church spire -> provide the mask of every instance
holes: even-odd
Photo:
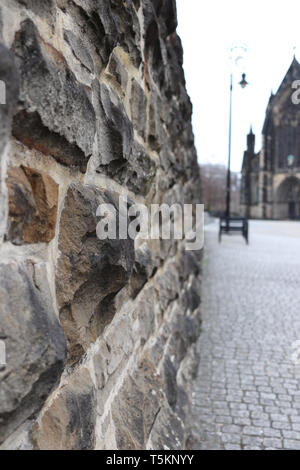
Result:
[[[253,155],[255,150],[255,134],[253,132],[252,125],[251,123],[250,130],[250,131],[248,135],[247,136],[247,151],[251,154]]]

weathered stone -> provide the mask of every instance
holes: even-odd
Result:
[[[150,435],[149,442],[149,448],[155,450],[182,450],[182,444],[184,437],[184,426],[182,421],[172,410],[168,405],[169,404],[164,404],[161,408],[158,414],[154,425]]]
[[[140,25],[137,14],[134,8],[132,1],[128,2],[119,2],[119,0],[110,0],[112,12],[116,21],[117,26],[119,34],[119,42],[122,48],[130,55],[131,59],[136,67],[138,68],[142,60],[140,47],[141,39]]]
[[[47,397],[59,379],[65,362],[66,349],[64,336],[50,301],[46,300],[51,296],[49,290],[40,290],[31,279],[25,265],[12,261],[0,263],[0,301],[1,337],[5,339],[7,355],[7,365],[4,370],[0,371],[0,442],[7,438],[21,423],[39,411]],[[44,268],[44,277],[46,273]]]
[[[3,32],[2,34],[3,26],[3,16],[2,9],[0,6],[0,41],[4,40],[3,39]]]
[[[110,55],[117,44],[119,40],[119,32],[116,25],[115,18],[112,14],[108,0],[103,0],[101,3],[96,0],[77,0],[71,3],[67,0],[57,0],[58,7],[65,13],[67,12],[70,15],[80,31],[84,31],[84,36],[83,34],[85,44],[88,45],[89,51],[97,56],[97,63],[100,59],[100,64],[99,71],[108,63]],[[103,14],[101,18],[101,10]]]
[[[125,66],[122,62],[117,54],[113,51],[111,55],[110,56],[109,62],[107,67],[107,71],[117,82],[122,88],[123,92],[125,93],[127,88],[128,78],[128,72]]]
[[[106,165],[111,165],[115,171],[122,167],[129,160],[133,144],[133,127],[125,111],[125,109],[119,97],[105,85],[101,83],[99,92],[100,104],[99,114],[100,114],[98,133],[98,139],[100,167],[99,171],[105,169]]]
[[[174,33],[177,27],[177,17],[176,0],[155,0],[154,3],[157,15],[166,29],[166,33],[168,36]]]
[[[200,203],[199,173],[191,123],[191,104],[185,90],[182,48],[178,37],[175,0],[47,0],[40,2],[29,0],[4,1],[0,15],[4,43],[12,46],[21,77],[21,93],[19,97],[13,62],[7,50],[0,54],[0,74],[8,78],[9,107],[1,107],[0,151],[2,179],[0,193],[0,316],[5,313],[0,323],[0,339],[9,331],[9,369],[0,372],[0,431],[1,449],[169,449],[185,449],[191,404],[191,386],[197,365],[196,342],[200,329],[200,256],[195,252],[184,253],[184,240],[144,240],[140,233],[135,241],[118,239],[118,219],[116,236],[100,241],[97,211],[100,204],[110,204],[105,208],[112,221],[118,214],[119,194],[127,195],[128,206],[137,203],[150,204]],[[67,363],[62,374],[66,354],[63,331],[67,338]],[[55,307],[62,324],[62,330],[53,311]],[[13,114],[13,136],[11,140],[10,120]]]
[[[200,303],[199,284],[194,276],[191,281],[186,288],[182,293],[181,302],[182,307],[186,310],[190,310],[192,312],[196,310],[199,306]]]
[[[135,263],[133,267],[133,270],[130,282],[131,296],[135,297],[143,287],[147,281],[151,276],[155,268],[152,260],[151,253],[145,242],[143,245],[138,248],[135,252]]]
[[[108,366],[111,359],[111,350],[108,346],[106,342],[102,341],[99,349],[93,358],[93,362],[95,370],[96,381],[98,390],[102,391],[107,383],[108,377]]]
[[[119,393],[115,399],[112,406],[112,416],[116,430],[116,440],[119,450],[132,450],[145,449],[146,441],[154,424],[161,405],[162,395],[161,389],[162,385],[161,379],[157,372],[155,365],[150,361],[148,357],[144,357],[139,362],[132,375],[126,379]]]
[[[140,7],[141,3],[141,0],[133,0],[134,5],[136,10],[138,11]]]
[[[64,37],[70,46],[74,55],[82,64],[89,72],[93,73],[94,71],[94,65],[93,60],[91,56],[80,39],[71,31],[65,29],[64,33]]]
[[[56,13],[55,10],[54,0],[43,0],[42,2],[34,0],[17,0],[17,1],[20,5],[24,6],[30,10],[35,14],[46,20],[48,22],[53,25],[55,24]]]
[[[201,313],[199,309],[191,316],[189,315],[183,315],[182,311],[179,306],[180,312],[174,319],[172,327],[172,336],[174,339],[174,349],[172,352],[177,360],[178,364],[183,360],[190,346],[196,342],[198,338],[200,333],[201,323]]]
[[[25,167],[13,167],[8,170],[7,184],[8,188],[9,200],[8,233],[6,238],[16,244],[45,242],[49,242],[54,238],[56,226],[58,199],[58,185],[46,174],[41,173],[33,169]]]
[[[146,61],[145,66],[145,75],[149,88],[151,88],[151,82],[152,80],[156,83],[158,87],[162,89],[164,87],[166,79],[165,76],[165,69],[163,61],[162,42],[161,44],[159,33],[159,27],[157,22],[154,17],[151,22],[148,24],[148,28],[146,22],[144,23],[145,33],[144,32],[145,38],[145,57]]]
[[[13,56],[9,50],[4,45],[0,44],[0,127],[0,244],[4,234],[6,224],[7,208],[7,193],[4,180],[5,176],[5,169],[6,165],[4,160],[3,153],[9,139],[11,130],[11,124],[14,107],[18,98],[19,88],[19,79]],[[0,20],[0,24],[2,21],[2,16]]]
[[[184,72],[182,67],[183,63],[183,51],[181,41],[178,35],[175,32],[167,38],[166,44],[166,48],[168,57],[168,63],[167,74],[168,80],[167,85],[169,92],[181,98],[182,84],[185,84]],[[180,104],[184,115],[184,99],[180,100]],[[188,99],[185,90],[183,98]]]
[[[155,94],[151,93],[150,95],[149,104],[148,119],[147,136],[147,140],[149,145],[152,150],[159,152],[161,148],[161,144],[158,133],[158,130],[163,124],[160,119],[160,117],[157,111],[157,107],[156,98]]]
[[[180,261],[179,265],[180,267],[179,273],[182,280],[188,279],[191,274],[199,275],[200,269],[200,265],[202,257],[202,252],[194,251],[187,251],[183,249],[180,254]]]
[[[23,424],[14,432],[10,435],[0,447],[0,451],[6,450],[4,451],[13,450],[13,451],[20,450],[34,450],[30,438],[30,433],[34,420],[29,419]]]
[[[164,359],[162,369],[162,373],[164,380],[164,388],[169,405],[173,408],[176,404],[177,398],[177,383],[176,378],[177,370],[170,358],[170,357],[166,356]]]
[[[138,326],[139,336],[142,343],[145,343],[148,339],[154,332],[155,328],[155,318],[156,308],[159,308],[156,294],[155,289],[151,286],[149,286],[144,289],[143,295],[136,305],[135,312],[138,322]]]
[[[130,161],[128,167],[125,178],[125,182],[129,189],[135,193],[140,193],[143,195],[147,195],[150,189],[152,183],[154,179],[156,171],[156,166],[155,164],[144,150],[142,146],[136,143],[135,143]]]
[[[108,331],[105,331],[103,336],[97,344],[97,351],[93,357],[93,361],[96,379],[97,389],[97,406],[98,414],[101,415],[105,412],[106,403],[120,378],[120,374],[125,364],[127,364],[134,347],[136,337],[132,329],[132,325],[128,317],[115,318],[114,324],[109,327]]]
[[[145,124],[147,117],[147,103],[145,95],[143,90],[136,80],[133,80],[132,84],[131,99],[131,116],[134,127],[143,138],[145,137]]]
[[[69,383],[61,389],[55,401],[48,407],[42,415],[38,423],[36,423],[32,431],[31,436],[35,449],[42,450],[93,450],[95,441],[96,405],[96,398],[95,389],[88,369],[84,368],[78,370],[70,379]]]
[[[16,61],[20,69],[21,81],[20,106],[24,108],[14,117],[13,133],[16,138],[30,147],[34,147],[46,154],[51,155],[64,165],[79,167],[80,170],[85,171],[88,157],[92,155],[92,149],[95,133],[95,114],[84,87],[76,81],[74,74],[69,70],[63,57],[60,53],[44,42],[31,20],[26,20],[22,25],[22,29],[18,34],[14,47]]]
[[[69,360],[72,362],[77,360],[87,348],[91,342],[95,341],[107,323],[112,319],[109,307],[112,303],[114,295],[128,282],[134,261],[134,248],[132,239],[123,240],[97,239],[96,228],[99,220],[96,216],[97,209],[100,204],[114,204],[113,197],[108,193],[101,192],[95,187],[72,183],[68,191],[64,203],[64,207],[61,215],[58,245],[61,254],[57,266],[56,280],[58,304],[61,312],[61,318],[69,343]]]
[[[1,93],[0,116],[0,157],[9,138],[11,127],[11,121],[14,108],[18,98],[19,88],[19,78],[13,56],[9,50],[4,45],[0,44],[0,73]],[[0,173],[1,171],[1,164],[0,166]]]
[[[159,293],[159,299],[162,309],[166,310],[171,301],[174,301],[178,296],[180,291],[179,278],[177,270],[175,270],[171,262],[165,264],[166,265],[163,271],[156,276],[155,280],[155,284],[157,289]]]
[[[156,166],[152,159],[148,155],[140,144],[134,143],[131,154],[128,161],[124,159],[114,160],[107,165],[100,165],[97,170],[98,172],[102,172],[109,176],[114,176],[114,179],[120,183],[125,185],[133,192],[137,194],[147,195],[150,189],[156,173]]]

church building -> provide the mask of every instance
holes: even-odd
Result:
[[[278,219],[300,219],[300,65],[295,57],[285,77],[276,94],[271,96],[267,108],[262,134],[262,150],[255,154],[255,136],[251,130],[247,137],[247,148],[244,154],[242,169],[241,200],[242,214],[249,218]]]

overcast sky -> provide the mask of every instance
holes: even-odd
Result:
[[[257,136],[256,151],[260,150],[262,126],[271,89],[275,92],[279,86],[292,61],[294,52],[300,61],[300,0],[252,0],[247,2],[239,0],[210,0],[206,2],[199,0],[177,0],[178,18],[179,25],[178,32],[183,42],[184,54],[184,65],[188,91],[194,107],[193,123],[199,162],[226,163],[228,154],[228,131],[230,64],[230,49],[232,44],[247,44],[249,51],[242,65],[247,73],[248,87],[242,91],[238,85],[243,70],[235,70],[233,100],[232,170],[240,171],[243,152],[246,145],[246,136],[251,124]]]

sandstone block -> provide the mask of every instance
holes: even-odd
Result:
[[[36,148],[46,154],[51,155],[62,164],[73,167],[78,167],[81,171],[85,171],[88,159],[91,155],[95,133],[95,113],[85,88],[76,79],[73,73],[69,70],[63,57],[54,48],[43,41],[31,20],[25,20],[14,44],[16,61],[20,71],[21,81],[20,104],[21,109],[14,118],[13,131],[14,136],[28,146]]]
[[[147,195],[150,189],[156,174],[156,166],[152,159],[148,155],[142,146],[135,142],[132,148],[131,152],[128,156],[128,160],[124,159],[114,160],[108,165],[100,165],[97,170],[98,172],[102,172],[107,175],[114,178],[118,182],[127,186],[129,190],[137,194]]]
[[[114,50],[110,56],[109,62],[107,67],[107,71],[117,82],[122,88],[122,89],[125,95],[125,93],[127,88],[128,78],[128,72],[125,65],[122,62],[116,53],[115,54]]]
[[[69,361],[76,361],[93,341],[100,335],[107,323],[111,321],[114,315],[113,298],[129,280],[134,262],[134,242],[130,239],[125,240],[113,239],[101,240],[97,238],[96,229],[99,219],[96,215],[97,209],[100,203],[114,204],[114,196],[108,192],[104,193],[93,186],[84,186],[74,182],[69,188],[64,203],[64,207],[61,215],[58,245],[61,254],[57,264],[56,280],[58,304],[61,312],[61,318],[69,343]]]
[[[45,411],[42,415],[40,421],[34,425],[31,436],[35,449],[42,450],[93,450],[95,442],[96,406],[96,398],[95,389],[88,369],[82,368],[77,371],[70,379],[69,383],[60,390],[56,399]]]
[[[19,88],[19,78],[13,57],[11,53],[4,45],[0,44],[0,86],[1,90],[0,119],[0,244],[3,238],[6,227],[7,207],[7,194],[4,183],[5,173],[4,150],[10,138],[12,118],[15,105],[18,98]],[[0,19],[0,27],[2,22],[2,16]]]
[[[128,450],[132,450],[145,449],[146,442],[153,426],[163,398],[161,390],[162,384],[160,376],[157,374],[156,367],[146,355],[140,360],[132,374],[126,379],[112,406],[112,416],[116,430],[116,441],[119,449]]]
[[[116,170],[125,164],[127,160],[129,160],[133,144],[133,127],[127,115],[124,107],[119,97],[105,85],[101,83],[99,92],[100,106],[99,112],[100,116],[98,131],[99,157],[101,166],[102,167],[109,164]]]
[[[40,409],[51,391],[58,381],[64,366],[66,354],[66,346],[64,336],[50,301],[44,302],[50,296],[50,292],[38,289],[25,266],[12,261],[6,263],[2,262],[0,266],[0,336],[5,339],[7,355],[7,365],[0,373],[0,442],[7,438],[14,430],[28,418],[36,414]]]
[[[160,449],[169,450],[167,449],[176,450],[182,450],[182,443],[184,439],[184,426],[182,421],[172,410],[168,405],[169,404],[164,404],[161,408],[158,414],[150,436],[148,444],[148,448],[155,450],[162,450]]]
[[[136,129],[141,137],[145,138],[145,125],[147,118],[147,103],[145,95],[143,90],[136,80],[133,80],[132,85],[130,105],[131,103],[131,116],[134,128]]]
[[[80,38],[77,37],[72,31],[68,30],[64,30],[64,37],[66,41],[70,46],[74,55],[82,64],[89,72],[93,73],[94,71],[94,65],[93,60],[89,52],[85,47],[83,43]]]
[[[9,199],[8,233],[6,238],[16,245],[27,243],[49,242],[54,238],[55,234],[58,202],[58,185],[48,175],[26,167],[13,167],[8,170],[7,184]]]
[[[18,98],[19,88],[19,78],[13,55],[4,45],[0,44],[0,79],[5,85],[5,103],[1,103],[0,108],[0,158],[6,144],[10,136],[12,115],[13,113],[14,107]]]

